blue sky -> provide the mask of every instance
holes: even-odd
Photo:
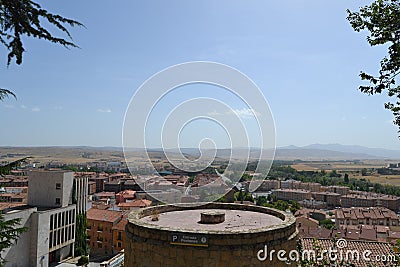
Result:
[[[391,122],[393,118],[390,112],[384,109],[385,96],[365,96],[356,89],[360,83],[358,76],[360,70],[376,72],[379,61],[385,54],[385,48],[370,48],[365,40],[365,33],[355,33],[346,20],[346,8],[354,10],[369,1],[276,0],[264,1],[128,1],[60,0],[56,1],[38,1],[47,9],[82,22],[87,28],[73,28],[71,32],[80,49],[67,49],[39,40],[24,39],[26,50],[21,67],[13,64],[7,69],[4,49],[0,59],[1,87],[10,88],[17,94],[18,100],[9,99],[0,104],[0,115],[2,126],[0,146],[78,145],[103,146],[121,146],[122,140],[121,136],[124,113],[136,89],[152,75],[169,66],[195,60],[218,62],[232,66],[249,76],[260,88],[268,101],[276,122],[276,142],[278,146],[318,143],[339,143],[400,149],[400,143],[397,137],[397,129]],[[193,146],[191,134],[199,130],[193,125],[186,130],[188,136],[183,142],[183,146]],[[209,97],[220,95],[220,99],[227,99],[226,95],[210,90]],[[196,92],[186,92],[186,97],[197,97]],[[204,122],[197,127],[209,127]],[[158,146],[156,141],[150,146]]]

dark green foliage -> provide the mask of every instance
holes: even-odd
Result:
[[[253,177],[248,174],[244,173],[240,179],[239,178],[239,182],[249,181],[252,180]]]
[[[361,171],[361,175],[363,176],[367,176],[368,172],[367,174],[367,169],[365,168],[364,167]]]
[[[27,158],[28,159],[32,157],[26,157],[21,159],[20,159],[9,163],[4,165],[0,166],[0,175],[3,175],[10,174],[12,169],[18,167],[21,163],[26,162]]]
[[[17,65],[22,64],[23,53],[26,51],[23,44],[23,37],[31,37],[45,40],[57,44],[61,45],[67,48],[73,47],[77,47],[72,41],[71,35],[65,25],[72,26],[83,26],[80,22],[51,13],[41,7],[38,3],[28,0],[0,0],[0,43],[8,50],[7,61],[8,66],[14,58]],[[66,35],[69,40],[59,37],[54,36],[46,27],[47,25],[50,25],[62,32]],[[4,100],[6,97],[11,96],[16,97],[14,93],[7,89],[0,89],[0,101]],[[46,26],[42,24],[47,24]]]
[[[80,257],[77,263],[77,266],[87,266],[85,265],[89,264],[89,258],[87,256],[83,256],[81,257]]]
[[[22,57],[25,50],[23,45],[22,38],[24,36],[32,37],[46,40],[67,47],[77,47],[74,43],[63,38],[53,36],[45,26],[41,23],[45,22],[53,26],[66,34],[72,40],[70,33],[64,25],[66,24],[70,26],[82,26],[82,24],[74,20],[63,17],[59,15],[53,14],[42,8],[39,4],[29,0],[0,0],[0,41],[9,51],[7,63],[9,65],[14,58],[18,65],[22,63]]]
[[[254,202],[254,200],[251,194],[252,193],[246,192],[245,192],[242,190],[239,191],[235,193],[234,192],[234,197],[236,201],[242,201],[240,202],[247,201]]]
[[[340,179],[341,175],[342,174],[338,174],[336,170],[332,170],[329,174],[329,177],[339,177]]]
[[[0,252],[1,252],[5,249],[11,247],[14,243],[14,241],[18,239],[19,235],[24,232],[27,231],[27,227],[19,227],[21,220],[20,218],[8,220],[9,221],[5,221],[4,216],[0,211]],[[3,261],[5,260],[0,257],[0,267],[4,266],[5,262]]]
[[[347,173],[344,175],[344,183],[348,184],[349,182],[349,177]]]
[[[366,29],[369,33],[367,37],[367,41],[371,46],[384,45],[388,47],[387,55],[380,62],[380,68],[378,76],[373,75],[362,72],[359,74],[361,79],[369,82],[369,85],[363,85],[359,86],[359,90],[364,93],[371,95],[375,94],[379,94],[385,91],[389,97],[395,97],[394,101],[385,103],[385,108],[391,110],[395,118],[394,122],[400,129],[400,88],[396,83],[396,78],[400,71],[400,0],[376,0],[371,5],[360,8],[359,12],[354,12],[347,10],[348,16],[347,18],[355,31],[359,32]]]
[[[289,201],[289,205],[290,205],[289,209],[293,214],[298,210],[301,208],[299,203],[296,201]]]
[[[257,197],[256,201],[256,205],[261,206],[265,206],[268,202],[267,197],[263,196],[258,196],[260,197]]]
[[[0,89],[0,101],[1,101],[10,96],[14,96],[12,97],[16,98],[16,95],[12,92],[6,89]]]
[[[81,256],[88,255],[89,253],[89,248],[87,242],[86,230],[87,226],[87,222],[86,215],[84,214],[77,214],[76,219],[76,228],[75,249],[75,255],[77,256]]]
[[[327,219],[320,221],[319,224],[321,226],[328,229],[332,229],[335,225],[334,222],[331,221],[333,220]]]
[[[300,209],[300,204],[296,201],[291,201],[277,200],[269,195],[269,198],[268,198],[264,196],[259,196],[256,200],[256,205],[278,209],[284,211],[290,210],[293,214],[298,210]]]

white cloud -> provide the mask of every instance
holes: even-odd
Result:
[[[262,114],[253,109],[245,108],[241,108],[243,109],[233,109],[224,113],[222,113],[215,111],[216,110],[207,113],[207,115],[211,116],[228,115],[234,115],[244,119],[248,119],[256,117],[258,117]]]
[[[253,109],[245,108],[241,108],[243,109],[234,109],[226,113],[228,114],[232,114],[237,115],[237,116],[245,119],[246,118],[250,118],[259,117],[261,114],[255,110]]]
[[[64,108],[61,106],[56,106],[52,108],[55,110],[61,110]]]
[[[23,105],[19,106],[23,109],[27,109],[27,106]]]
[[[208,112],[207,115],[211,116],[215,116],[222,115],[222,114],[214,110],[215,111]]]
[[[97,109],[97,112],[106,113],[111,113],[111,109]]]
[[[3,106],[6,108],[13,109],[14,107],[14,105],[6,104]]]
[[[36,107],[32,108],[32,111],[35,112],[39,112],[40,110],[40,108],[39,107]]]

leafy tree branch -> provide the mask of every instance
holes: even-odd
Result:
[[[366,39],[371,46],[384,45],[388,46],[387,55],[380,62],[380,69],[378,74],[374,75],[361,71],[360,76],[361,80],[367,81],[370,84],[358,86],[360,91],[369,95],[378,94],[386,92],[388,96],[393,98],[392,101],[385,103],[385,108],[391,110],[394,116],[394,124],[400,128],[400,87],[397,83],[396,79],[400,71],[400,0],[376,0],[371,5],[363,7],[358,11],[354,12],[347,10],[348,16],[347,18],[354,30],[358,32],[365,30],[370,32]]]

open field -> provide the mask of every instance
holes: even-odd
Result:
[[[360,162],[357,161],[353,162],[334,162],[336,161],[328,162],[303,162],[291,165],[291,167],[299,171],[317,171],[324,170],[328,172],[332,170],[335,170],[342,174],[344,173],[348,173],[350,178],[363,179],[369,180],[373,183],[377,183],[391,185],[400,186],[400,175],[383,175],[375,174],[364,176],[361,175],[361,170],[365,168],[368,169],[375,169],[379,168],[386,167],[390,161],[382,160],[372,160]]]
[[[14,161],[26,157],[32,157],[30,161],[35,162],[45,163],[58,161],[73,164],[97,161],[121,161],[123,158],[123,153],[119,151],[109,151],[95,150],[87,148],[74,148],[52,147],[0,147],[0,161]]]
[[[372,182],[373,183],[377,183],[391,185],[400,186],[400,175],[380,175],[364,176],[358,175],[360,176],[351,176],[351,175],[348,177],[353,177],[359,179],[363,178]]]
[[[80,147],[0,147],[0,162],[10,162],[27,157],[31,157],[30,161],[45,164],[51,162],[62,162],[68,164],[79,164],[91,162],[108,161],[106,162],[117,161],[125,161],[124,154],[121,149],[113,148],[102,148]],[[147,156],[150,157],[154,166],[161,166],[168,163],[168,160],[163,152],[159,151],[149,151],[146,153],[142,150],[132,150],[127,155],[127,161],[148,164]],[[187,154],[187,158],[193,160],[197,158]],[[168,155],[174,157],[173,152]]]
[[[316,162],[314,161],[297,163],[290,166],[299,171],[312,171],[323,170],[330,171],[328,170],[347,171],[358,171],[364,168],[370,169],[375,168],[375,169],[385,167],[387,166],[388,162],[384,160],[381,161],[378,160],[366,161],[361,162],[355,161],[344,162],[338,161],[332,161]]]

